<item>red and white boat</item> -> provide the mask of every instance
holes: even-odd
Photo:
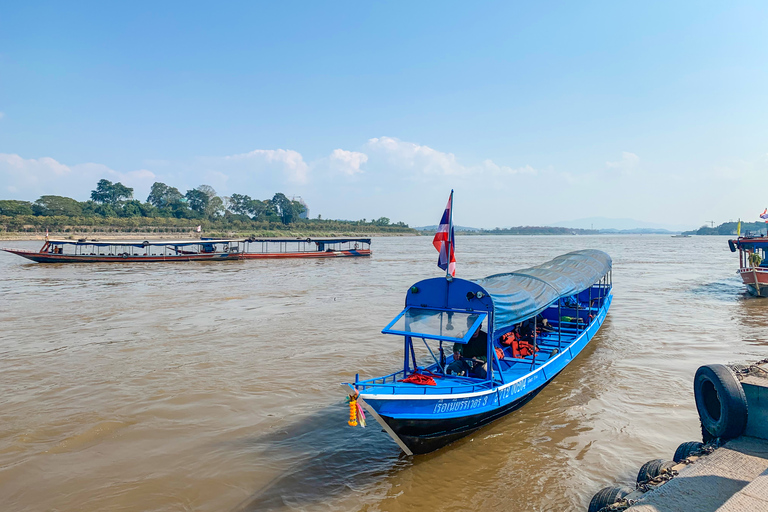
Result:
[[[126,240],[67,240],[47,239],[39,251],[7,248],[3,250],[39,263],[86,263],[109,262],[121,263],[138,262],[211,261],[225,261],[251,259],[362,257],[371,255],[371,238],[324,238],[268,238],[222,239],[207,238],[175,241],[170,240],[150,241]]]
[[[768,261],[766,258],[766,252],[768,249],[768,236],[754,236],[747,233],[744,237],[741,236],[734,240],[728,240],[729,247],[732,252],[739,252],[740,262],[740,267],[738,272],[747,288],[750,294],[762,297],[768,297]]]

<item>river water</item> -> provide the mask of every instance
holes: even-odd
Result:
[[[440,275],[429,237],[374,239],[372,259],[286,260],[213,263],[40,265],[6,253],[0,254],[0,500],[6,511],[225,511],[290,510],[395,511],[428,510],[544,511],[584,510],[594,491],[621,480],[631,484],[640,465],[651,458],[670,458],[678,443],[701,438],[692,393],[692,375],[701,364],[756,360],[768,356],[768,300],[748,298],[736,274],[737,260],[722,237],[617,236],[523,237],[465,236],[457,240],[458,277],[474,278],[536,264],[567,251],[585,248],[605,249],[614,259],[614,301],[603,328],[586,350],[526,407],[433,454],[407,458],[373,420],[366,429],[348,427],[342,381],[387,373],[401,364],[401,341],[378,333],[401,309],[407,288],[416,280]],[[0,246],[39,247],[39,242],[3,242]]]

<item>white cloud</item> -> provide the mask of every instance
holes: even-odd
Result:
[[[459,162],[454,154],[439,151],[427,146],[404,141],[390,137],[371,138],[367,144],[368,149],[385,157],[389,164],[427,175],[463,176],[486,175],[538,174],[536,170],[528,165],[517,168],[499,165],[489,158],[476,165],[464,165]]]
[[[626,175],[631,174],[639,165],[640,159],[638,155],[630,152],[622,152],[622,156],[621,160],[613,162],[609,161],[606,162],[606,167],[610,169],[618,169],[621,174]]]
[[[290,181],[299,184],[304,184],[308,181],[309,167],[304,161],[302,156],[298,151],[281,149],[271,150],[258,149],[247,153],[240,154],[224,157],[225,160],[232,161],[252,161],[260,163],[274,164],[278,164]]]
[[[506,166],[500,166],[491,160],[487,158],[482,164],[476,168],[479,172],[487,171],[495,174],[504,175],[525,174],[534,175],[538,173],[538,171],[529,165],[517,168],[513,168]]]
[[[343,173],[351,176],[363,172],[361,166],[368,161],[368,157],[365,153],[335,149],[332,153],[329,158],[332,166]]]
[[[2,119],[5,115],[5,113],[0,111],[0,119]]]
[[[68,166],[64,165],[49,157],[45,157],[38,159],[25,159],[17,154],[0,153],[0,174],[6,183],[10,183],[17,190],[20,188],[33,187],[51,180],[70,174],[71,170]]]
[[[130,187],[140,186],[148,188],[156,177],[154,173],[146,169],[127,172],[118,172],[102,164],[90,163],[67,165],[49,157],[44,157],[37,159],[26,159],[17,154],[0,153],[0,183],[6,184],[6,190],[15,195],[21,195],[31,198],[35,195],[64,195],[77,198],[85,199],[88,193],[96,184],[102,178],[121,182]]]
[[[468,169],[458,163],[454,154],[441,152],[430,147],[400,140],[395,138],[385,136],[368,140],[367,147],[374,151],[384,155],[392,164],[427,174],[456,175],[466,174]]]

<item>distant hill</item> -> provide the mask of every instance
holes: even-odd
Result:
[[[547,226],[523,226],[488,229],[468,228],[456,226],[454,228],[456,232],[461,232],[465,234],[482,235],[579,235],[598,234],[598,230],[589,230]],[[435,232],[437,228],[436,224],[435,226],[428,226],[413,228],[425,234]]]
[[[602,234],[667,234],[671,235],[680,233],[680,231],[672,231],[665,229],[643,228],[636,228],[634,229],[601,229],[598,231]]]

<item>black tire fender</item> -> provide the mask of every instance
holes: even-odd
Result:
[[[597,512],[604,508],[617,502],[632,492],[632,490],[625,487],[612,486],[610,487],[606,487],[602,489],[595,494],[590,502],[588,509],[588,512]]]
[[[645,463],[639,470],[636,481],[639,484],[646,482],[658,476],[665,470],[670,468],[676,464],[672,461],[666,461],[662,459],[655,459]]]
[[[714,438],[730,439],[740,436],[746,426],[748,413],[746,397],[743,388],[735,375],[728,367],[718,364],[701,366],[697,371],[694,378],[694,395],[697,408],[703,429]]]
[[[128,258],[128,254],[126,253],[124,253],[121,255],[123,259],[127,259]]]
[[[674,462],[679,463],[681,462],[693,454],[699,452],[703,446],[703,443],[695,441],[688,441],[690,442],[685,442],[679,445],[674,454],[673,458]]]

